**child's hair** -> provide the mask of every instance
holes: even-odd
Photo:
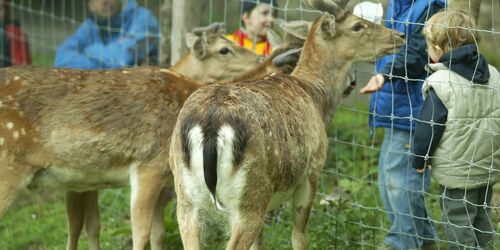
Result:
[[[448,10],[439,12],[432,16],[427,22],[426,27],[422,30],[430,46],[439,46],[445,53],[456,48],[469,44],[479,43],[480,39],[479,32],[476,31],[476,25],[474,20],[465,12]]]

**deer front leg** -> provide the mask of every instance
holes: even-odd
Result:
[[[85,203],[85,225],[88,237],[89,243],[89,250],[100,250],[100,213],[98,203],[98,191],[89,191],[87,192],[83,192]]]
[[[66,208],[68,228],[67,250],[78,250],[78,242],[81,231],[83,227],[85,217],[84,212],[85,211],[84,206],[85,201],[83,193],[68,191],[66,194]]]
[[[158,200],[159,195],[164,185],[165,179],[165,175],[162,169],[154,165],[150,164],[151,165],[137,166],[131,166],[130,174],[131,188],[131,217],[133,240],[133,250],[141,250],[145,248],[148,242],[151,231],[152,222],[156,205]]]
[[[174,195],[173,188],[164,187],[158,198],[154,213],[150,238],[151,250],[158,250],[163,249],[163,244],[165,232],[164,217],[164,209],[167,203],[172,199]]]
[[[66,209],[68,220],[68,235],[67,250],[74,250],[78,249],[78,241],[84,224],[85,224],[89,242],[89,250],[99,250],[100,248],[99,242],[100,230],[100,217],[99,213],[97,191],[79,192],[68,191],[66,195]]]
[[[313,203],[316,193],[316,182],[312,183],[309,179],[304,178],[304,179],[296,188],[293,195],[292,204],[293,227],[292,234],[292,245],[294,250],[298,250],[307,249],[307,227],[309,218]]]

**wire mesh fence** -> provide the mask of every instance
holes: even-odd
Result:
[[[410,112],[409,116],[399,117],[393,113],[396,106],[387,114],[370,111],[370,96],[354,92],[342,101],[332,122],[327,128],[330,140],[330,146],[327,161],[322,173],[309,227],[309,249],[388,249],[398,246],[408,239],[417,240],[420,244],[437,240],[437,249],[445,249],[456,243],[462,247],[459,232],[467,231],[474,232],[477,248],[482,248],[484,235],[492,235],[491,250],[500,247],[500,188],[495,185],[493,176],[499,172],[500,166],[496,165],[500,158],[500,131],[492,130],[500,121],[498,109],[489,112],[489,128],[481,132],[489,134],[489,141],[464,141],[460,138],[451,139],[452,147],[463,147],[476,148],[486,143],[491,151],[490,166],[479,166],[471,159],[461,166],[469,171],[475,168],[483,168],[489,171],[490,180],[481,187],[451,194],[449,189],[441,187],[430,175],[418,180],[420,188],[408,188],[404,185],[394,186],[381,181],[381,175],[378,167],[380,154],[386,154],[390,159],[400,157],[408,167],[396,176],[384,168],[383,178],[407,179],[410,171],[415,171],[411,166],[411,157],[426,157],[426,155],[415,155],[411,149],[413,132],[403,139],[390,130],[382,128],[372,130],[368,124],[375,117],[387,118],[391,128],[401,129],[394,120],[407,120],[412,128],[418,119],[418,111]],[[50,190],[33,190],[22,195],[0,223],[1,249],[60,249],[65,247],[65,230],[63,193]],[[33,65],[53,67],[57,48],[88,18],[87,0],[11,0],[5,7],[11,18],[18,21],[28,38]],[[128,190],[118,190],[100,191],[100,206],[102,213],[103,249],[130,249],[130,223],[128,213]],[[478,27],[471,29],[480,35],[479,52],[485,56],[489,63],[498,69],[500,62],[500,34],[498,30],[500,5],[499,0],[483,1],[479,13]],[[290,206],[285,204],[279,210],[270,212],[264,228],[264,242],[268,249],[291,249],[291,219]],[[240,0],[210,0],[198,2],[203,5],[202,26],[218,21],[225,22],[229,33],[242,28]],[[319,13],[298,0],[280,0],[275,8],[278,12],[278,18],[285,20],[313,20]],[[167,231],[166,248],[177,249],[181,244],[173,213],[174,207],[171,202],[166,213]],[[460,226],[441,217],[441,210],[451,201],[464,205],[466,213]],[[388,205],[382,196],[388,191],[402,193],[403,203],[421,202],[413,208],[426,209],[428,214],[398,209],[398,204]],[[354,66],[351,70],[356,76],[359,91],[377,71],[375,64],[363,63]],[[402,80],[405,88],[413,81],[421,82],[421,78],[413,76],[409,65],[402,76],[390,73],[385,76],[392,81]],[[151,11],[157,19],[161,16],[162,0],[143,0],[137,2]],[[491,231],[485,231],[471,219],[480,213],[485,213],[492,224]],[[410,234],[422,226],[417,223],[433,224],[434,233]],[[425,24],[406,19],[392,20],[394,25],[421,26]],[[391,143],[397,140],[403,140],[402,144],[410,144],[402,149],[383,148],[383,143]],[[491,85],[491,107],[500,100],[497,88]],[[409,100],[409,105],[417,105],[409,94],[403,90],[401,98]],[[469,196],[474,191],[483,196],[483,200],[474,202]],[[412,224],[399,224],[402,228],[394,228],[394,221],[406,219]],[[450,166],[462,160],[444,157]],[[482,130],[472,123],[465,125],[474,131]],[[206,247],[217,249],[223,245],[207,243]],[[408,1],[412,8],[417,8],[420,1]],[[352,0],[347,9],[352,9],[359,1]],[[377,3],[381,2],[387,12],[388,1],[371,1]],[[463,230],[448,230],[450,225]],[[413,196],[419,196],[423,200],[413,201]],[[453,232],[455,240],[444,232]],[[389,234],[395,241],[386,241]],[[392,21],[384,16],[382,22]],[[431,63],[431,58],[426,58],[426,63]],[[471,101],[472,105],[479,105],[478,102]],[[430,182],[430,188],[426,188],[426,182]],[[469,84],[468,89],[477,88]],[[379,98],[377,93],[372,98]],[[470,27],[459,27],[470,30]]]

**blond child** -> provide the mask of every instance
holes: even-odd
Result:
[[[466,13],[456,11],[438,12],[429,19],[423,31],[428,45],[428,55],[432,62],[427,66],[431,75],[427,78],[422,90],[426,98],[422,107],[415,133],[413,152],[416,156],[413,161],[413,166],[420,174],[425,171],[426,166],[432,166],[432,177],[439,183],[442,194],[441,206],[444,229],[450,249],[461,249],[468,247],[493,248],[492,243],[495,233],[489,214],[492,195],[492,187],[498,175],[500,166],[500,95],[496,92],[500,90],[499,72],[478,52],[479,35],[475,30],[475,24]]]

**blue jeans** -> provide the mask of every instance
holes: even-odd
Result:
[[[428,215],[423,192],[428,192],[430,181],[430,171],[426,171],[423,175],[416,172],[410,165],[410,156],[409,152],[411,143],[410,132],[402,130],[386,128],[379,161],[379,169],[378,173],[379,189],[383,205],[387,213],[391,226],[384,243],[396,249],[406,249],[419,248],[423,245],[435,241],[436,237],[436,232],[432,222],[428,219]]]

